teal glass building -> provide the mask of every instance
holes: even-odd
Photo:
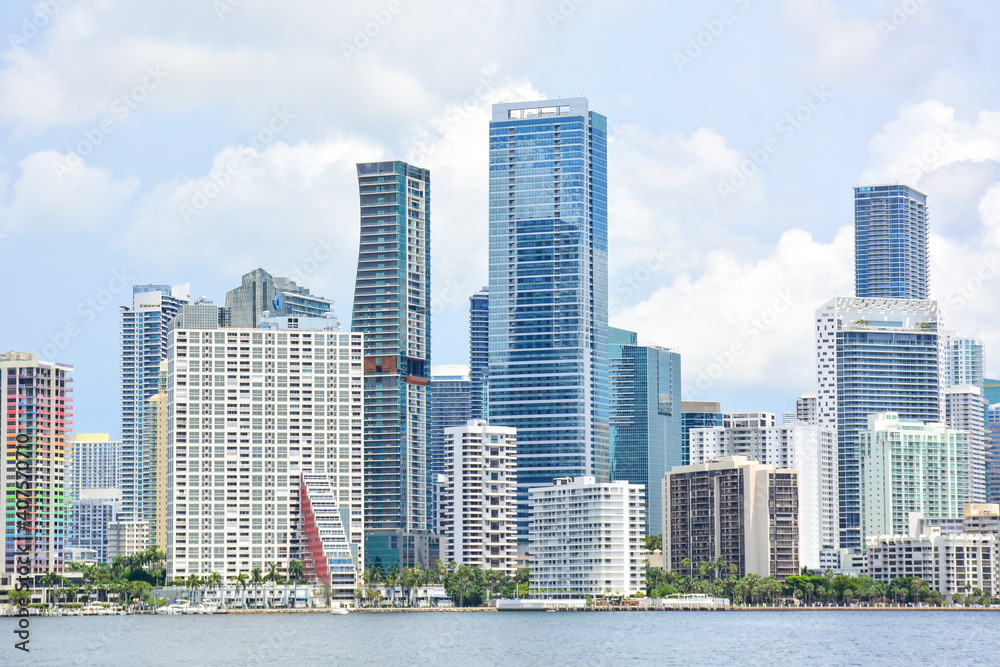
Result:
[[[489,288],[489,414],[491,424],[518,429],[518,538],[527,537],[528,488],[552,484],[554,477],[595,476],[600,482],[610,479],[608,381],[607,118],[590,110],[586,98],[495,104],[490,125]]]
[[[610,413],[610,455],[612,480],[644,485],[646,489],[646,535],[660,533],[663,512],[662,481],[664,476],[672,467],[682,465],[681,372],[681,355],[665,348],[638,345],[636,332],[609,327]]]
[[[430,373],[430,171],[399,161],[357,164],[360,193],[361,234],[352,317],[352,332],[364,333],[364,368],[365,556],[367,565],[409,567],[419,562],[428,567],[436,556],[433,539],[428,530],[428,453],[430,445],[427,391]]]

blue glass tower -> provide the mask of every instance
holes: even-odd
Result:
[[[488,286],[470,297],[470,377],[472,389],[472,410],[473,418],[480,419],[488,419],[488,410],[487,393],[489,361],[489,299]]]
[[[160,361],[166,358],[168,326],[183,305],[190,301],[190,283],[176,286],[158,285],[137,285],[133,287],[133,304],[121,309],[121,444],[120,448],[121,520],[141,521],[146,518],[145,500],[148,461],[143,446],[143,437],[147,400],[159,392],[160,372]]]
[[[527,537],[528,488],[551,484],[555,477],[596,476],[599,482],[610,478],[608,416],[607,118],[591,111],[585,98],[570,99],[494,105],[490,131],[489,409],[491,424],[517,428],[518,468],[519,538]]]
[[[667,471],[682,464],[681,439],[681,354],[663,348],[638,345],[636,332],[609,327],[610,411],[610,452],[612,480],[644,485],[646,489],[646,534],[659,534],[662,523],[662,481]]]
[[[427,456],[429,445],[427,386],[430,375],[430,171],[399,161],[357,164],[360,193],[361,233],[351,331],[364,333],[364,361],[365,556],[367,565],[407,567],[419,562],[428,567],[435,556],[428,531]]]
[[[445,473],[444,429],[449,427],[464,426],[470,419],[479,418],[473,414],[472,402],[473,398],[472,384],[468,373],[463,368],[447,367],[435,368],[428,386],[428,393],[430,408],[429,423],[431,442],[428,467],[432,476]]]
[[[840,298],[831,300],[816,312],[817,378],[818,383],[817,402],[819,425],[837,432],[840,549],[861,549],[865,536],[861,534],[859,433],[868,428],[868,415],[894,411],[900,418],[930,422],[943,422],[943,345],[940,332],[937,302],[926,300],[901,300]]]
[[[855,250],[856,296],[860,298],[928,299],[928,221],[925,195],[907,186],[897,185],[855,187]]]

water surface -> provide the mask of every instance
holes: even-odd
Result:
[[[342,616],[323,614],[284,614],[31,618],[31,656],[13,649],[13,619],[1,618],[6,644],[0,648],[0,664],[89,665],[417,665],[540,665],[595,664],[724,665],[817,664],[828,665],[1000,664],[1000,611],[825,611],[821,612],[666,612],[598,613],[566,612],[354,614]]]

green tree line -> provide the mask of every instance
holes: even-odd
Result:
[[[485,569],[476,566],[460,565],[454,562],[446,563],[438,560],[433,568],[425,569],[419,565],[401,569],[394,567],[383,569],[377,566],[366,569],[364,573],[364,585],[355,593],[360,606],[375,607],[384,605],[410,607],[417,605],[416,594],[418,589],[433,584],[442,585],[457,606],[478,606],[498,597],[507,598],[527,596],[529,576],[527,569],[518,570],[513,578],[501,571]],[[401,595],[396,599],[396,589],[400,589]]]

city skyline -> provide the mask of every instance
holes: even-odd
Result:
[[[36,30],[31,3],[11,2],[0,10],[10,34],[0,78],[0,130],[6,179],[0,203],[0,258],[26,276],[34,247],[43,242],[57,262],[11,297],[13,310],[29,314],[33,327],[0,323],[3,346],[77,366],[79,430],[114,433],[117,409],[101,398],[115,391],[114,317],[131,284],[192,282],[194,297],[230,289],[232,276],[261,265],[333,299],[342,318],[350,301],[356,240],[354,163],[399,158],[434,171],[436,180],[434,323],[435,363],[464,363],[467,329],[466,298],[486,282],[486,144],[491,103],[584,95],[609,118],[609,277],[612,325],[640,332],[640,343],[678,348],[685,358],[685,400],[720,400],[727,409],[785,411],[811,380],[810,314],[830,296],[851,294],[852,187],[901,181],[929,195],[933,217],[930,235],[931,293],[943,305],[947,327],[998,347],[997,314],[991,306],[998,248],[995,116],[1000,97],[991,82],[997,9],[942,1],[894,18],[892,7],[856,1],[726,6],[730,23],[696,9],[594,2],[564,10],[537,3],[475,3],[420,65],[402,56],[443,29],[434,10],[411,12],[404,5],[363,49],[352,42],[385,6],[315,7],[309,15],[237,7],[221,16],[199,4],[173,3],[152,23],[143,18],[155,5],[107,11],[87,0],[63,7]],[[664,64],[653,79],[627,52],[579,53],[573,69],[554,54],[597,39],[638,45]],[[226,62],[241,62],[255,77],[233,77]],[[843,34],[855,45],[847,58],[834,49]],[[513,37],[520,43],[547,45],[508,49]],[[985,375],[998,376],[996,356]],[[193,41],[177,40],[178,25]]]

